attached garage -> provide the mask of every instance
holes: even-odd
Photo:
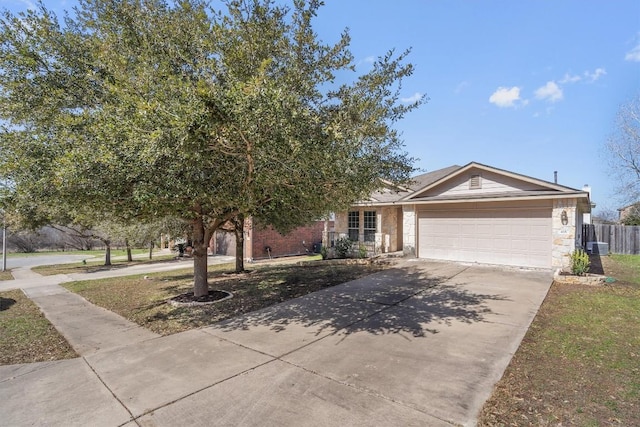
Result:
[[[552,207],[524,207],[516,205],[486,206],[478,203],[465,207],[457,206],[448,208],[444,206],[432,209],[422,209],[418,211],[418,257],[457,261],[486,263],[518,266],[547,268],[551,267],[552,239]]]

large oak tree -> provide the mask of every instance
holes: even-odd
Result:
[[[248,216],[284,232],[345,207],[377,188],[381,180],[406,181],[412,171],[412,160],[404,151],[395,123],[425,100],[403,105],[399,99],[401,83],[413,70],[404,53],[391,51],[378,59],[367,73],[357,74],[349,48],[350,36],[345,30],[334,45],[322,42],[311,25],[322,4],[316,0],[295,0],[289,7],[269,0],[227,0],[222,10],[214,10],[206,0],[83,0],[61,22],[43,6],[18,16],[5,11],[0,22],[0,117],[5,123],[0,140],[2,177],[12,184],[6,207],[22,213],[21,218],[46,218],[48,208],[63,209],[72,216],[113,216],[122,222],[166,216],[179,217],[191,222],[194,248],[195,296],[208,293],[206,247],[213,232],[227,221]]]

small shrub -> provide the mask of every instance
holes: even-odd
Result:
[[[362,259],[367,258],[367,249],[365,245],[361,244],[359,246],[359,257]]]
[[[335,241],[335,247],[336,255],[340,258],[346,258],[351,253],[353,245],[353,241],[346,237],[342,237]]]
[[[581,276],[585,274],[589,271],[590,265],[590,260],[588,255],[583,249],[578,249],[571,254],[571,272],[576,275]]]
[[[328,251],[326,247],[324,246],[322,246],[320,250],[320,254],[321,254],[323,260],[329,259],[328,258]]]

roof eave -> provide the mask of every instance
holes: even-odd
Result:
[[[589,196],[587,192],[576,191],[572,193],[568,192],[555,194],[539,195],[504,196],[476,198],[452,199],[433,199],[429,200],[419,199],[415,199],[401,203],[403,204],[432,204],[455,203],[487,202],[511,201],[536,200],[548,200],[570,198],[586,199],[586,203],[589,204]]]

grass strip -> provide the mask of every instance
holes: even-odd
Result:
[[[0,341],[2,348],[0,355],[0,365],[29,363],[65,359],[77,357],[77,355],[65,339],[51,324],[44,316],[36,305],[31,301],[19,290],[15,290],[0,293]]]

